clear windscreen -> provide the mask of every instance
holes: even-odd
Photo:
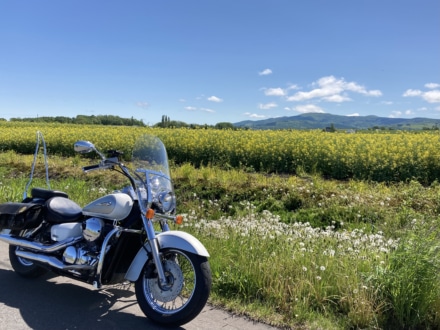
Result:
[[[138,175],[142,178],[143,184],[146,189],[146,193],[145,198],[151,202],[154,209],[162,213],[171,214],[175,212],[176,201],[172,182],[170,176],[167,153],[164,145],[160,139],[151,135],[142,135],[136,142],[133,149],[132,160],[133,166]]]
[[[134,168],[138,171],[142,171],[149,170],[159,172],[165,176],[170,177],[170,173],[169,169],[167,153],[164,145],[160,139],[156,137],[151,135],[146,134],[141,136],[137,139],[133,148],[132,159],[133,164]]]

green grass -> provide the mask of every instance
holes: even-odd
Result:
[[[188,164],[173,167],[172,172],[178,197],[178,211],[185,214],[186,224],[178,229],[192,233],[201,240],[211,254],[210,262],[213,273],[213,289],[210,302],[274,325],[304,329],[440,329],[440,229],[438,216],[440,211],[440,186],[436,181],[428,187],[414,181],[391,184],[351,180],[347,181],[325,180],[318,176],[277,176],[233,170],[226,171],[215,167],[202,167],[197,169]],[[106,172],[82,173],[80,167],[88,162],[78,157],[72,158],[50,157],[51,188],[65,191],[82,206],[102,195],[125,184],[117,175]],[[20,200],[29,176],[32,156],[23,156],[9,152],[0,154],[0,202]],[[39,163],[33,186],[45,186],[44,166]]]

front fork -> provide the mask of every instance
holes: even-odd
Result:
[[[142,219],[144,223],[144,227],[146,228],[147,237],[151,249],[151,253],[155,264],[158,276],[160,287],[165,287],[168,283],[164,271],[163,267],[157,239],[153,224],[153,222],[144,215],[142,215]]]

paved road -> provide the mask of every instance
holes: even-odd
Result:
[[[127,329],[141,329],[158,330],[163,328],[155,325],[146,318],[138,307],[133,290],[126,291],[121,287],[111,287],[101,290],[97,290],[90,286],[67,278],[48,275],[32,280],[22,278],[14,273],[11,269],[8,257],[8,245],[0,241],[0,329],[17,330],[29,329],[42,330],[71,330],[92,329],[96,330]],[[251,329],[260,330],[267,330],[276,328],[235,316],[207,305],[200,315],[194,321],[175,329],[198,330],[206,329],[239,330]]]

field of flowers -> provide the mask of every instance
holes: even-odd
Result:
[[[440,178],[440,145],[439,134],[435,132],[412,133],[406,132],[383,133],[383,132],[349,134],[345,133],[329,133],[318,131],[242,131],[202,129],[169,129],[137,127],[19,123],[15,122],[0,122],[0,151],[13,150],[20,153],[29,154],[35,151],[36,131],[43,133],[50,154],[69,156],[74,154],[73,143],[80,139],[92,141],[101,150],[117,149],[123,151],[128,159],[136,137],[144,133],[154,134],[161,138],[166,146],[171,160],[177,164],[190,163],[198,167],[205,165],[218,165],[224,168],[240,168],[249,171],[292,174],[303,173],[316,173],[328,178],[341,179],[357,179],[379,181],[399,181],[416,180],[423,183],[430,183]]]
[[[63,190],[81,206],[121,186],[117,176],[106,172],[82,173],[81,166],[89,164],[90,159],[73,155],[73,143],[80,139],[93,141],[100,150],[119,149],[129,155],[135,138],[142,133],[152,133],[163,140],[175,165],[172,172],[178,197],[178,211],[185,213],[185,225],[179,229],[192,233],[201,240],[211,254],[210,262],[213,275],[212,303],[278,326],[307,329],[440,329],[440,229],[439,222],[440,206],[438,134],[426,132],[420,133],[359,133],[355,134],[289,131],[233,131],[61,125],[0,123],[0,202],[20,200],[28,178],[37,131],[43,132],[48,148],[52,189]],[[43,168],[40,163],[33,186],[45,187]],[[266,175],[270,172],[301,175]],[[337,177],[344,180],[326,180]],[[368,180],[345,180],[349,178]]]

